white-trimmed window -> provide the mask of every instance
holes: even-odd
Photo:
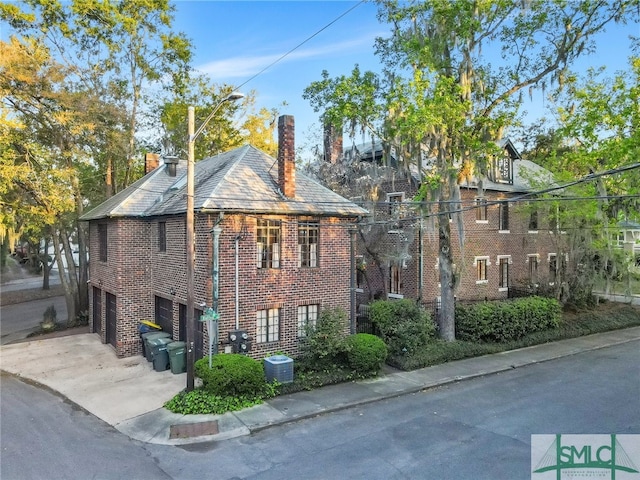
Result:
[[[305,337],[309,328],[315,328],[317,322],[319,310],[319,304],[312,304],[310,305],[304,305],[298,306],[297,313],[298,337]]]
[[[108,257],[107,224],[98,224],[98,231],[99,253],[99,260],[102,262],[107,262]]]
[[[257,222],[257,268],[279,268],[281,233],[281,221],[259,219]]]
[[[366,283],[366,269],[367,265],[363,255],[356,255],[356,292],[364,292],[364,287]]]
[[[318,255],[319,233],[320,227],[318,221],[313,220],[311,221],[300,221],[298,224],[298,267],[318,267]]]
[[[476,214],[476,222],[481,223],[488,223],[487,216],[488,209],[487,204],[487,198],[475,198]]]
[[[389,268],[389,295],[393,298],[402,298],[402,292],[401,265],[397,263],[392,263]]]
[[[276,308],[259,310],[256,315],[256,339],[257,343],[265,343],[277,341],[279,340],[279,318],[280,310]]]
[[[557,255],[556,253],[548,253],[549,275],[549,284],[555,284],[557,277],[558,270]]]
[[[530,254],[527,256],[528,270],[529,280],[531,284],[537,284],[538,280],[538,274],[539,254]]]
[[[162,222],[158,222],[158,248],[159,252],[166,252],[167,248],[166,224],[166,222],[164,221],[160,221]]]
[[[538,211],[534,204],[531,211],[530,210],[529,223],[528,228],[529,232],[535,232],[537,233],[539,227],[538,220]]]
[[[393,192],[387,194],[387,202],[389,206],[389,214],[397,217],[402,216],[402,204],[405,198],[405,192]]]
[[[477,276],[476,274],[476,284],[483,284],[488,283],[488,275],[487,271],[489,266],[491,265],[489,256],[482,256],[480,257],[474,257],[474,264],[476,267]]]
[[[499,232],[509,232],[509,203],[506,201],[504,201],[499,204]]]
[[[498,255],[497,258],[499,269],[499,291],[507,291],[509,286],[509,266],[512,262],[510,255]]]

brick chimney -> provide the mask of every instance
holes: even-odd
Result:
[[[295,164],[294,117],[290,115],[283,115],[279,117],[278,124],[278,183],[281,191],[286,198],[295,198]]]
[[[147,174],[152,171],[156,169],[159,165],[159,158],[160,158],[159,154],[151,153],[146,153],[145,156],[145,174]]]
[[[343,140],[341,128],[337,128],[329,122],[326,122],[324,126],[324,160],[329,163],[334,164],[342,157],[343,151]]]

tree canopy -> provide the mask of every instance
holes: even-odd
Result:
[[[383,67],[382,76],[355,68],[351,75],[332,78],[325,72],[321,80],[310,85],[304,93],[314,108],[335,125],[355,125],[374,131],[376,136],[407,154],[402,160],[407,166],[415,165],[421,173],[423,186],[418,199],[435,201],[438,206],[436,212],[424,212],[438,216],[439,261],[442,306],[439,331],[446,340],[455,339],[454,297],[457,279],[451,245],[450,202],[460,198],[458,180],[461,171],[483,175],[488,161],[496,151],[496,144],[506,129],[517,122],[524,96],[537,89],[545,91],[552,85],[563,87],[575,59],[595,49],[594,35],[611,23],[636,20],[638,13],[632,0],[563,2],[559,0],[532,2],[516,0],[478,1],[465,0],[454,2],[436,0],[400,2],[393,0],[378,1],[380,20],[391,25],[391,35],[377,40],[376,48]]]
[[[10,26],[9,40],[0,42],[0,170],[1,238],[14,240],[19,236],[27,238],[37,253],[42,239],[53,244],[67,298],[67,309],[71,320],[88,309],[87,282],[87,243],[85,227],[77,221],[83,212],[130,185],[144,174],[144,154],[148,152],[182,155],[186,145],[187,107],[193,104],[202,119],[232,90],[232,86],[212,84],[194,71],[191,65],[193,47],[187,37],[173,28],[174,6],[167,0],[114,1],[74,0],[63,2],[44,0],[26,0],[20,3],[0,2],[0,21]],[[250,111],[253,94],[240,104],[225,102],[196,144],[198,159],[239,145],[251,137],[269,147],[267,138],[272,131],[271,113]],[[72,241],[78,245],[80,263],[78,270],[71,259]],[[63,268],[62,256],[66,256],[69,269]]]

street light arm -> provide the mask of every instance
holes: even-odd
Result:
[[[194,386],[195,326],[196,320],[194,316],[195,252],[195,216],[194,212],[195,168],[195,140],[202,132],[204,128],[224,102],[236,100],[243,97],[243,93],[233,92],[219,102],[201,126],[194,133],[195,125],[195,109],[192,105],[188,107],[188,145],[186,201],[186,300],[187,317],[186,322],[186,339],[187,347],[186,364],[187,382],[186,391],[192,391]]]
[[[244,97],[244,94],[237,92],[233,92],[219,102],[201,125],[191,137],[190,135],[189,142],[194,142],[197,138],[203,131],[206,126],[220,108],[224,103],[230,101],[234,101]]]

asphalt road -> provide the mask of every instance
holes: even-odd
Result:
[[[531,478],[530,434],[581,433],[640,433],[640,341],[585,353],[372,404],[265,430],[249,437],[178,447],[144,444],[133,441],[46,391],[22,384],[13,378],[3,377],[0,391],[2,427],[0,441],[2,452],[0,475],[3,480],[50,478],[205,479],[399,479],[514,480]]]
[[[67,310],[64,296],[38,300],[0,307],[0,346],[21,339],[27,338],[28,334],[35,330],[39,327],[39,323],[43,320],[43,315],[46,309],[51,305],[55,307],[57,314],[57,321],[60,323],[65,323],[67,318]]]
[[[24,383],[10,376],[2,375],[0,379],[2,383],[0,394],[0,416],[2,420],[0,435],[1,460],[0,465],[0,477],[4,480],[123,479],[167,479],[172,478],[163,472],[140,444],[132,441],[109,425],[71,404],[50,391]]]

